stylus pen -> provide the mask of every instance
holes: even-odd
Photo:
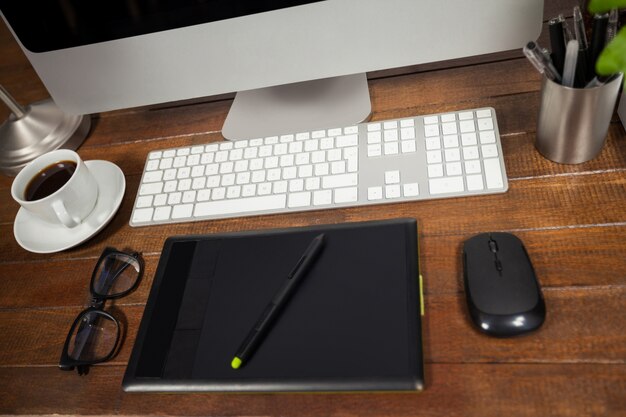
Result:
[[[579,6],[575,6],[573,10],[574,27],[576,38],[579,42],[579,49],[588,49],[588,44],[584,22],[583,18],[582,13]]]
[[[606,35],[608,23],[609,16],[607,12],[607,14],[597,15],[594,16],[590,48],[590,60],[589,62],[591,73],[595,73],[595,64],[601,52],[605,45]]]
[[[324,238],[324,234],[320,234],[314,238],[289,274],[281,287],[276,293],[244,340],[241,344],[231,363],[232,369],[237,369],[249,359],[269,331],[285,305],[295,291],[300,281],[305,277],[307,272],[314,262],[323,246]]]
[[[541,73],[546,75],[550,79],[556,82],[561,82],[561,77],[549,58],[544,55],[541,49],[536,42],[531,41],[524,46],[523,51],[526,56],[533,66]]]
[[[573,87],[575,79],[576,74],[578,57],[579,51],[578,40],[570,40],[567,45],[565,60],[562,81],[562,85],[568,87]]]
[[[565,49],[566,45],[564,35],[564,31],[562,17],[560,16],[550,20],[548,26],[549,26],[550,44],[552,51],[552,61],[557,71],[561,74],[563,74],[563,68],[565,60]]]
[[[618,10],[615,8],[610,10],[609,15],[605,40],[606,45],[616,36],[618,24],[619,15]]]

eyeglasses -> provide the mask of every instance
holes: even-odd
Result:
[[[135,289],[140,280],[143,268],[142,262],[138,253],[124,253],[111,248],[106,248],[100,257],[92,274],[90,286],[91,301],[88,307],[80,313],[72,325],[65,342],[61,356],[59,366],[61,370],[73,370],[75,367],[80,375],[87,374],[90,365],[103,362],[112,358],[117,352],[120,342],[122,333],[120,322],[112,315],[102,310],[106,300],[119,298],[125,296]]]

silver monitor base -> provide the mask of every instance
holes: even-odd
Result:
[[[83,142],[89,132],[91,124],[91,119],[89,115],[67,115],[50,99],[33,103],[25,107],[20,106],[8,93],[4,88],[0,85],[0,98],[11,111],[9,118],[0,125],[0,173],[10,176],[14,176],[28,163],[40,155],[59,148],[70,149],[74,150]]]
[[[351,75],[238,92],[222,129],[223,136],[229,140],[249,139],[328,128],[348,126],[367,120],[372,112],[366,74]]]

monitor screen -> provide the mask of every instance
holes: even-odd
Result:
[[[253,122],[237,121],[227,125],[250,126],[252,134],[268,135],[285,130],[284,120],[297,120],[289,129],[306,130],[340,124],[345,126],[357,123],[369,114],[369,95],[364,73],[521,48],[530,40],[536,40],[542,28],[543,0],[261,0],[251,2],[222,0],[0,0],[2,16],[58,106],[69,114],[85,114],[207,97],[226,93],[255,91],[278,87],[281,92],[270,91],[259,100],[247,100],[248,106],[238,106],[240,93],[233,108],[251,109],[268,108],[266,97],[287,97],[277,114],[294,107],[292,97],[314,98],[331,91],[329,98],[303,110],[295,119],[290,115],[270,120],[271,129],[259,131]],[[333,79],[359,76],[364,82],[346,83],[358,98],[366,95],[367,105],[341,107],[363,109],[344,117],[345,112],[328,105],[348,96]],[[280,88],[310,82],[316,83],[295,94]],[[320,111],[341,116],[342,120],[329,120],[326,113],[308,123],[309,118]],[[228,138],[241,138],[240,133],[223,134]],[[318,80],[332,80],[325,87],[317,84]]]
[[[245,1],[215,0],[135,0],[49,1],[21,0],[10,2],[2,2],[2,12],[9,21],[17,36],[28,50],[39,53],[109,41],[239,17],[317,2],[322,0],[268,0],[249,2]]]

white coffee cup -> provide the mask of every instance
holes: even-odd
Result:
[[[44,220],[54,224],[61,224],[68,228],[73,228],[79,225],[94,210],[98,197],[98,184],[88,168],[76,152],[69,150],[55,150],[38,157],[21,170],[13,181],[11,192],[13,199],[25,209]],[[76,163],[76,168],[69,180],[57,190],[48,196],[35,200],[26,200],[26,190],[31,180],[47,168],[61,161],[70,161]]]

